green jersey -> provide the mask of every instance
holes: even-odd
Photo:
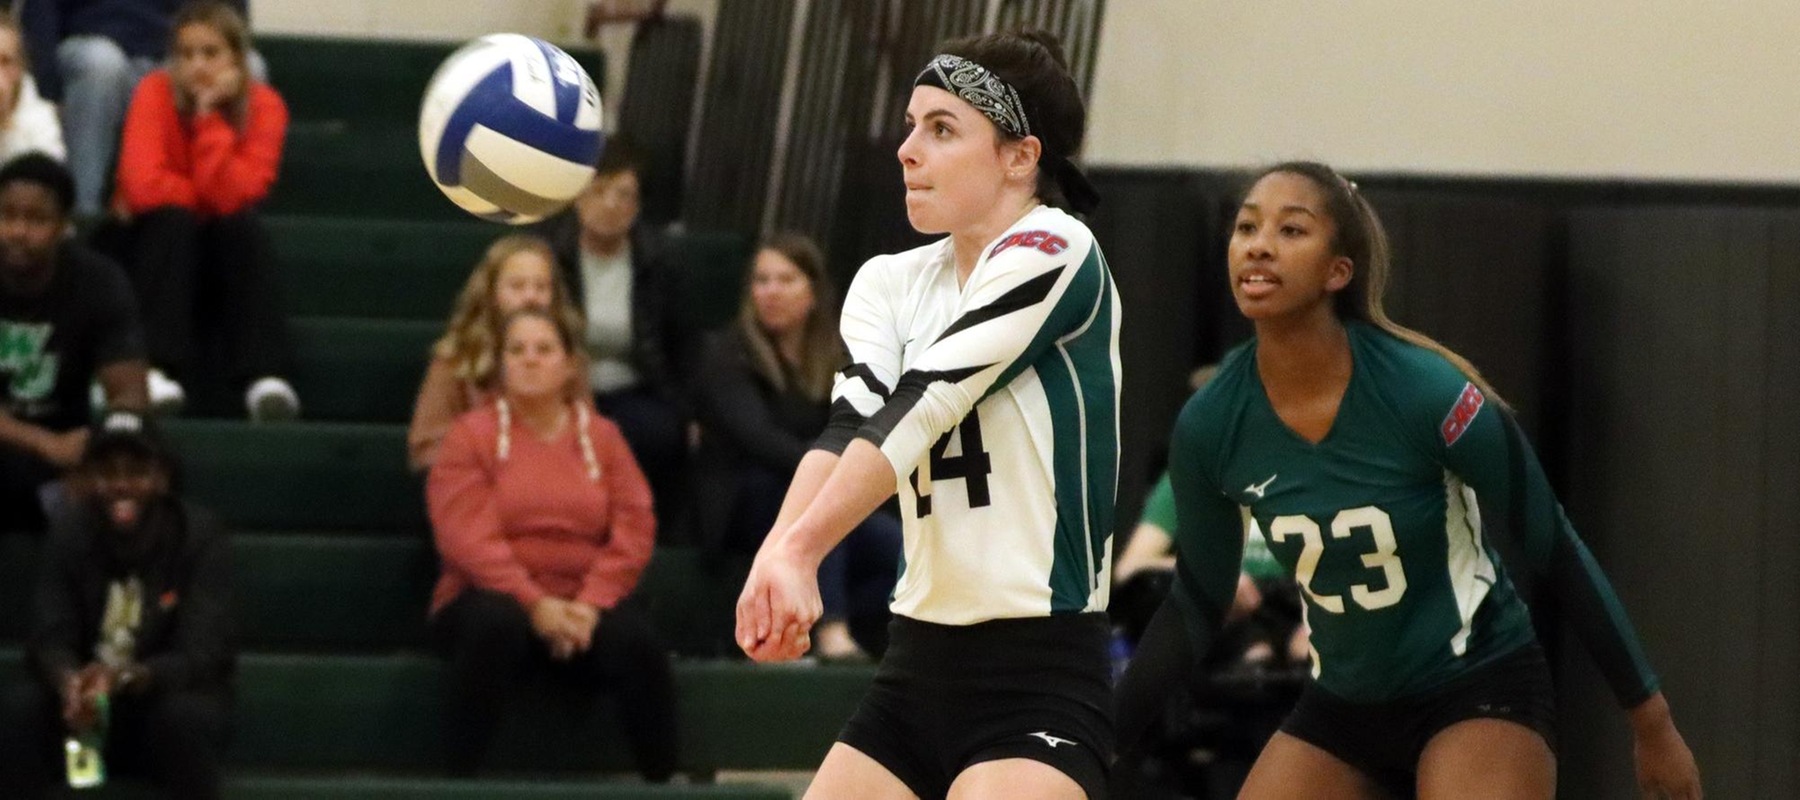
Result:
[[[1174,493],[1168,473],[1164,472],[1152,489],[1140,517],[1140,524],[1153,525],[1172,538],[1177,526],[1177,516]],[[1242,571],[1255,579],[1261,580],[1280,577],[1284,570],[1269,551],[1266,541],[1257,527],[1253,523],[1246,532],[1245,547],[1242,559]]]
[[[1534,641],[1531,621],[1488,537],[1499,530],[1520,538],[1527,568],[1549,579],[1622,702],[1633,705],[1652,694],[1657,684],[1611,588],[1562,512],[1534,455],[1509,416],[1442,356],[1362,323],[1348,322],[1354,369],[1331,429],[1318,444],[1301,439],[1277,417],[1259,378],[1254,340],[1227,356],[1217,377],[1187,404],[1176,426],[1171,455],[1171,477],[1177,503],[1178,574],[1175,595],[1202,649],[1231,603],[1245,530],[1260,527],[1274,556],[1301,584],[1314,652],[1314,674],[1322,688],[1354,702],[1377,702],[1424,692]]]

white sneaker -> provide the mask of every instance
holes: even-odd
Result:
[[[177,415],[185,404],[185,392],[182,386],[158,369],[152,368],[147,373],[147,390],[151,412],[161,415]]]
[[[292,386],[282,377],[266,376],[253,382],[246,393],[245,400],[249,419],[254,422],[270,422],[291,420],[299,416],[300,402]]]

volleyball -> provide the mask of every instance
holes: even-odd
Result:
[[[454,204],[484,219],[513,224],[536,222],[564,208],[591,179],[603,142],[601,97],[590,76],[564,51],[542,40],[522,35],[502,33],[481,37],[456,50],[438,67],[426,87],[419,118],[419,139],[422,158],[433,182]]]

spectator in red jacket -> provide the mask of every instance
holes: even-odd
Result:
[[[197,377],[201,352],[223,350],[223,372],[234,388],[245,388],[247,411],[255,420],[291,418],[299,412],[298,396],[282,376],[290,357],[283,318],[272,278],[270,244],[255,211],[276,178],[288,120],[286,105],[271,87],[249,76],[250,35],[241,14],[217,0],[201,0],[185,6],[176,16],[168,67],[150,73],[138,85],[127,113],[118,168],[115,209],[128,228],[121,254],[138,290],[153,369],[150,379],[151,400],[161,409],[179,405],[186,396],[179,382]],[[217,339],[221,348],[203,347],[201,338]],[[197,308],[200,297],[216,301]],[[200,320],[216,323],[199,330]]]
[[[651,556],[656,532],[649,488],[617,426],[593,412],[572,378],[584,367],[576,329],[544,309],[531,306],[510,315],[502,326],[500,397],[459,419],[442,442],[427,479],[428,506],[444,571],[431,600],[432,634],[449,663],[448,762],[452,774],[476,773],[501,716],[507,692],[529,673],[560,673],[559,688],[612,689],[616,694],[639,771],[650,781],[666,781],[675,770],[676,714],[670,661],[644,613],[629,600]]]

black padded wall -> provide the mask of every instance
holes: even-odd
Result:
[[[1793,610],[1800,605],[1800,405],[1800,212],[1715,207],[1581,210],[1571,215],[1568,291],[1570,372],[1568,504],[1572,517],[1617,585],[1704,771],[1710,797],[1785,798],[1800,796],[1800,633]],[[1634,798],[1625,723],[1581,649],[1564,648],[1564,797]]]
[[[1527,431],[1537,435],[1547,370],[1552,334],[1552,285],[1548,278],[1560,243],[1557,220],[1549,210],[1523,203],[1413,191],[1370,192],[1369,196],[1390,235],[1394,271],[1387,295],[1387,311],[1397,322],[1430,335],[1474,363],[1516,411]]]
[[[1201,357],[1192,325],[1206,301],[1204,285],[1225,283],[1210,254],[1217,252],[1216,199],[1202,192],[1192,179],[1178,174],[1110,172],[1096,183],[1105,200],[1088,221],[1115,278],[1123,310],[1120,347],[1124,373],[1121,402],[1121,456],[1117,516],[1122,532],[1138,518],[1148,486],[1162,470],[1173,419],[1189,395],[1187,375]],[[1115,542],[1115,554],[1122,550],[1122,540]]]

